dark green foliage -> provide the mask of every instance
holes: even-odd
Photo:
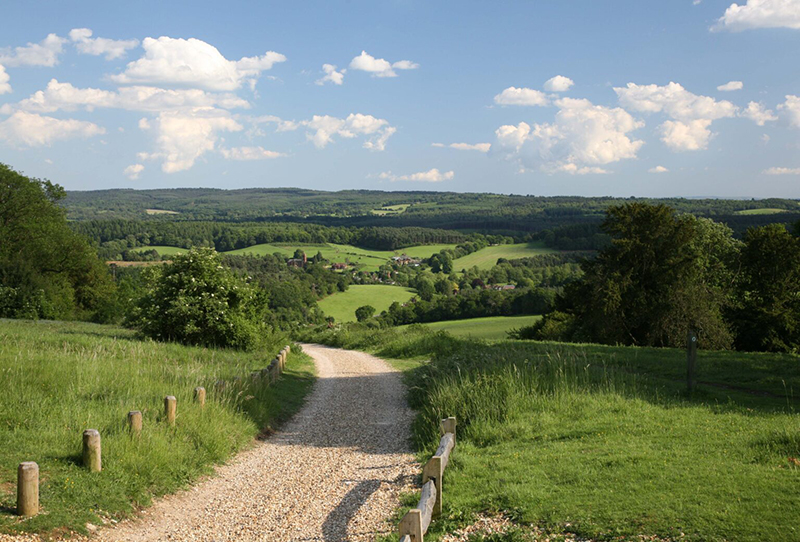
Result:
[[[149,288],[139,300],[129,323],[146,335],[157,340],[174,341],[186,344],[236,348],[250,351],[262,344],[268,332],[263,323],[266,310],[266,302],[262,295],[245,281],[237,277],[228,269],[222,266],[219,256],[212,249],[192,249],[186,255],[177,255],[171,264],[149,269]]]
[[[66,194],[61,187],[48,181],[25,177],[4,164],[0,164],[0,316],[16,318],[43,318],[54,319],[99,318],[100,310],[113,294],[113,284],[105,265],[99,260],[87,241],[68,227],[64,211],[56,204]]]
[[[360,307],[356,309],[355,314],[356,318],[358,322],[363,322],[371,318],[375,314],[376,310],[375,308],[369,305],[365,305]]]
[[[733,313],[734,326],[737,332],[736,345],[738,349],[797,353],[800,349],[800,239],[791,235],[783,225],[776,224],[748,230],[741,256],[741,304]]]

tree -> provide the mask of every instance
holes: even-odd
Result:
[[[741,259],[742,279],[739,287],[741,303],[733,313],[737,348],[747,350],[786,352],[800,352],[800,239],[791,235],[782,224],[772,224],[758,228],[753,228],[747,231]]]
[[[196,248],[185,254],[175,256],[171,264],[149,269],[148,286],[147,291],[140,299],[129,323],[146,335],[157,340],[173,341],[197,345],[238,348],[248,350],[259,346],[268,332],[263,324],[266,314],[266,297],[260,295],[246,282],[221,265],[220,257],[213,249]]]
[[[98,318],[102,308],[113,296],[114,286],[108,269],[85,239],[70,229],[63,210],[56,204],[66,195],[63,188],[49,181],[27,177],[0,163],[0,316],[16,318],[49,318],[53,319]]]
[[[371,318],[375,314],[376,310],[375,308],[369,305],[365,305],[360,307],[355,310],[355,315],[358,322],[362,322],[367,320]]]

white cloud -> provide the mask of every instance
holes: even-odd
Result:
[[[768,175],[800,175],[800,168],[771,167],[763,171],[762,173]]]
[[[212,45],[197,39],[176,39],[163,36],[157,39],[145,38],[142,45],[146,53],[139,59],[128,64],[124,72],[110,77],[113,81],[122,84],[134,84],[138,83],[195,87],[216,91],[231,91],[240,88],[244,82],[254,83],[263,71],[271,69],[274,64],[286,61],[286,56],[269,50],[261,57],[245,57],[238,61],[228,60]]]
[[[576,175],[601,174],[610,174],[611,172],[603,168],[592,166],[587,166],[579,167],[575,164],[571,163],[562,164],[552,169],[551,173],[561,172]]]
[[[145,168],[145,166],[141,164],[134,164],[128,166],[124,169],[123,174],[132,180],[137,180],[142,172]]]
[[[210,93],[197,89],[166,89],[143,86],[122,87],[117,91],[110,91],[92,88],[78,88],[68,83],[62,83],[52,78],[45,90],[37,92],[17,104],[16,108],[27,111],[38,112],[53,112],[61,109],[68,110],[84,107],[89,110],[96,108],[115,108],[138,111],[152,111],[156,112],[189,107],[209,107],[216,106],[228,109],[237,108],[249,108],[251,104],[231,93]]]
[[[248,119],[255,124],[268,124],[272,123],[276,124],[276,132],[294,131],[300,127],[300,123],[292,120],[284,120],[279,117],[272,115],[267,115]]]
[[[796,128],[800,128],[800,96],[786,95],[786,101],[782,104],[778,106],[778,109],[785,113],[788,117],[791,125]]]
[[[152,124],[156,134],[156,143],[157,151],[153,153],[139,153],[139,159],[161,159],[163,172],[173,173],[190,169],[203,154],[214,150],[220,132],[239,132],[244,128],[231,117],[227,111],[213,108],[196,108],[191,110],[169,111],[161,112]]]
[[[92,38],[93,32],[87,28],[77,28],[70,31],[69,36],[71,41],[76,44],[76,47],[80,53],[92,55],[96,56],[105,55],[106,60],[112,60],[123,57],[129,49],[137,47],[139,43],[138,39],[122,40],[114,40],[106,38]]]
[[[715,31],[727,30],[736,32],[749,29],[764,28],[781,28],[800,29],[800,3],[796,0],[747,0],[746,4],[740,5],[734,3],[730,5],[722,16],[710,30]]]
[[[255,147],[240,147],[227,149],[225,148],[219,150],[226,159],[242,161],[260,160],[267,159],[272,159],[286,156],[286,154],[273,151],[267,150],[260,146]]]
[[[148,130],[151,128],[151,124],[147,118],[141,118],[138,122],[138,127],[142,130]]]
[[[307,133],[307,137],[317,148],[324,148],[332,141],[334,136],[345,138],[354,138],[360,135],[373,136],[363,143],[364,148],[381,151],[385,149],[386,142],[391,135],[395,133],[396,128],[390,126],[387,120],[374,117],[370,115],[356,114],[351,114],[345,119],[329,116],[314,115],[311,120],[299,123],[313,131]]]
[[[727,92],[741,90],[743,87],[743,82],[739,81],[731,81],[727,83],[719,86],[718,85],[717,90],[720,91]]]
[[[648,172],[656,174],[665,173],[669,172],[669,170],[665,167],[659,165],[659,166],[654,167],[649,169]]]
[[[534,89],[510,87],[504,90],[499,94],[494,97],[494,102],[500,105],[542,106],[546,106],[550,103],[548,98],[545,93]]]
[[[49,145],[56,141],[77,138],[86,138],[105,133],[105,129],[91,122],[69,119],[65,120],[18,111],[0,124],[0,137],[13,145],[20,145],[32,147]]]
[[[762,104],[752,101],[748,103],[748,107],[741,112],[741,116],[749,119],[755,122],[759,126],[764,126],[766,122],[770,122],[778,120],[778,118],[773,111],[766,109]]]
[[[491,147],[491,143],[479,143],[475,144],[463,143],[452,143],[447,145],[440,143],[431,143],[433,144],[430,146],[443,148],[446,147],[458,150],[473,151],[477,151],[485,153],[489,151]]]
[[[11,85],[9,84],[10,78],[5,70],[4,66],[0,65],[0,94],[11,93],[12,89]]]
[[[63,46],[68,40],[51,33],[41,43],[28,43],[27,46],[22,47],[0,49],[0,63],[7,67],[28,66],[39,66],[52,67],[58,64],[58,57],[63,51]]]
[[[662,124],[659,129],[662,135],[661,140],[671,149],[675,151],[690,151],[706,149],[709,141],[712,136],[712,132],[708,129],[712,121],[707,119],[699,119],[686,122],[676,121],[667,121]]]
[[[574,85],[574,81],[567,77],[559,75],[557,75],[544,83],[544,87],[546,91],[553,92],[563,92],[567,91]]]
[[[402,60],[392,63],[384,59],[374,57],[362,50],[361,54],[353,58],[350,63],[349,68],[355,70],[365,71],[371,73],[373,77],[396,77],[397,73],[393,70],[408,70],[420,68],[418,64],[408,60]]]
[[[518,160],[523,168],[537,168],[548,173],[563,171],[571,173],[600,173],[600,166],[635,157],[644,142],[630,138],[628,134],[644,125],[623,109],[598,106],[585,99],[563,98],[553,102],[559,109],[552,124],[535,124],[531,126],[524,122],[515,125],[505,125],[496,130],[496,144],[492,146],[492,151],[510,159]]]
[[[323,85],[328,82],[338,85],[342,85],[346,69],[342,69],[341,71],[337,71],[337,66],[327,63],[322,66],[324,74],[326,75],[314,82],[317,85]]]
[[[391,182],[400,181],[425,182],[442,182],[448,180],[452,180],[455,176],[454,171],[440,172],[438,168],[433,168],[427,171],[404,175],[395,175],[391,172],[384,172],[378,175],[379,179],[390,180]]]

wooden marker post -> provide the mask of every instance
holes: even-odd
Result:
[[[687,388],[690,393],[694,392],[696,387],[695,373],[697,353],[697,335],[694,331],[689,330],[687,338]]]
[[[19,464],[18,469],[17,502],[17,511],[18,515],[27,517],[37,515],[39,511],[39,468],[37,463],[33,462],[24,462]]]
[[[82,456],[84,466],[92,472],[99,472],[102,470],[101,447],[101,437],[99,432],[94,429],[89,429],[83,432],[83,449]]]
[[[204,387],[196,387],[194,390],[194,399],[201,407],[204,407],[206,399],[206,391]]]
[[[455,438],[456,432],[456,417],[449,417],[441,421],[441,430],[442,434],[452,433]]]
[[[128,425],[131,435],[138,438],[141,434],[142,429],[143,425],[142,413],[139,411],[130,411],[127,416]]]
[[[175,425],[177,402],[175,396],[166,396],[164,400],[164,404],[165,414],[166,420],[169,425]]]

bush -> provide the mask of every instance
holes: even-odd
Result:
[[[197,248],[183,255],[175,255],[173,263],[149,270],[148,287],[134,310],[128,323],[153,339],[181,342],[187,344],[235,348],[249,350],[259,347],[269,333],[263,323],[266,310],[266,301],[264,295],[258,293],[246,282],[221,265],[219,256],[212,248]]]
[[[375,314],[376,310],[375,308],[369,305],[365,305],[360,307],[355,310],[355,315],[358,322],[363,322],[371,318]]]

